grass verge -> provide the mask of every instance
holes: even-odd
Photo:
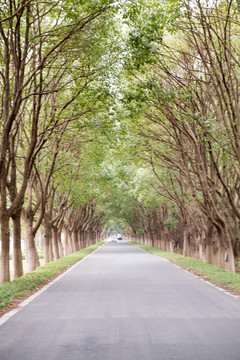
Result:
[[[69,255],[61,258],[39,267],[38,269],[33,272],[29,273],[10,282],[7,282],[1,285],[0,286],[0,315],[13,308],[16,307],[17,302],[13,300],[21,299],[30,295],[55,277],[62,272],[68,269],[72,265],[79,261],[92,252],[105,242],[103,241]]]
[[[155,255],[159,256],[168,260],[172,262],[202,278],[208,280],[213,283],[235,294],[240,294],[240,275],[236,273],[232,273],[227,271],[223,269],[210,264],[205,263],[200,260],[191,258],[185,257],[179,254],[166,252],[152,247],[140,244],[133,242],[129,242]]]

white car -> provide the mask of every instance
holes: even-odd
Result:
[[[110,243],[116,243],[117,242],[115,237],[109,237],[107,242]]]

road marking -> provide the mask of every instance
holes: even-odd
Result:
[[[21,309],[27,305],[44,292],[63,277],[69,272],[73,270],[78,265],[83,262],[90,256],[102,247],[100,245],[99,247],[89,254],[80,260],[75,264],[58,276],[53,280],[51,281],[46,285],[32,295],[29,296],[29,297],[19,304],[17,309],[14,309],[10,311],[4,315],[0,318],[0,326],[4,324],[7,321],[13,316],[18,313]]]

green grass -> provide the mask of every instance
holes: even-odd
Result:
[[[1,285],[0,286],[0,310],[7,307],[14,307],[14,305],[11,305],[12,301],[20,297],[25,296],[29,294],[38,288],[38,286],[47,282],[63,270],[85,257],[105,242],[103,241],[96,244],[67,256],[61,258],[55,261],[53,261],[45,265],[41,266],[33,272],[29,273],[10,282],[7,282]]]
[[[240,294],[240,275],[236,273],[232,273],[227,271],[223,269],[210,264],[205,263],[200,260],[191,258],[185,257],[179,254],[166,252],[155,248],[133,242],[129,242],[153,254],[169,260],[170,261],[184,268],[198,276],[205,279],[210,281],[218,285],[233,291]]]
[[[44,257],[43,250],[38,250],[38,256],[39,260],[44,259]],[[26,259],[26,255],[25,251],[22,251],[22,260],[25,260]],[[11,252],[9,255],[9,259],[11,260],[13,259],[13,255]]]

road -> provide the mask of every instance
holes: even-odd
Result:
[[[44,292],[23,308],[0,327],[0,360],[171,360],[240,360],[240,301],[222,292],[163,259],[147,253],[125,242],[120,241],[116,244],[106,244],[81,262]]]

